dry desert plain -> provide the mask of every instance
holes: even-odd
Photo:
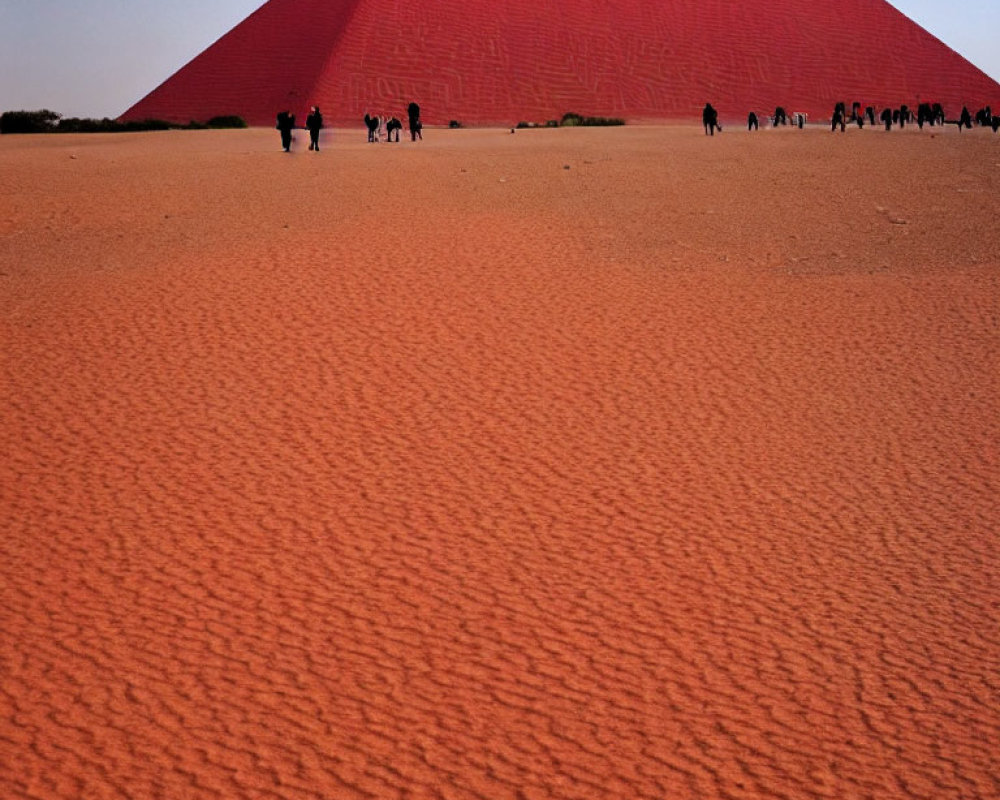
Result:
[[[523,131],[425,130],[425,142],[367,145],[363,129],[327,132],[322,151],[282,153],[274,130],[0,138],[0,797],[9,798],[317,798],[540,800],[544,798],[996,798],[1000,793],[1000,231],[1000,138],[987,131],[773,130],[706,137],[698,125]]]

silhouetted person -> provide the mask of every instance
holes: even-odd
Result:
[[[378,116],[372,117],[366,112],[364,119],[368,132],[368,142],[373,143],[378,141],[378,132],[381,122]]]
[[[784,108],[779,106],[775,108],[774,117],[774,126],[783,125],[788,125],[788,117]]]
[[[991,117],[991,112],[989,107],[978,109],[974,117],[975,122],[977,125],[985,127],[990,125]]]
[[[706,104],[703,110],[703,124],[705,128],[706,135],[710,135],[714,136],[714,130],[718,127],[718,113],[710,104]]]
[[[750,112],[748,116],[748,131],[754,131],[759,129],[759,121],[757,116],[755,112]]]
[[[857,124],[859,128],[863,128],[863,118],[860,112],[861,104],[855,100],[852,105],[852,109],[850,117],[850,122]]]
[[[893,116],[892,109],[886,108],[881,112],[880,119],[884,125],[887,132],[891,130]]]
[[[323,127],[323,120],[318,106],[311,106],[311,113],[307,116],[306,125],[310,135],[310,143],[309,150],[319,152],[319,139],[320,131]]]
[[[420,107],[416,102],[412,102],[407,106],[408,125],[411,136],[411,141],[416,141],[419,137],[422,141],[422,124],[420,118]]]
[[[941,104],[935,102],[932,106],[932,125],[937,124],[945,125],[945,113]]]
[[[900,124],[900,113],[899,109],[892,109],[892,120],[894,124]]]
[[[865,110],[865,115],[872,126],[876,124],[875,114],[875,110],[873,106],[867,106]]]
[[[969,111],[967,107],[963,106],[958,124],[959,130],[965,128],[972,129],[972,119]]]
[[[387,141],[392,142],[393,140],[393,136],[395,133],[395,141],[399,143],[399,132],[403,126],[401,122],[398,118],[392,117],[386,122]]]
[[[997,133],[998,129],[1000,129],[1000,116],[991,116],[991,127],[993,132]]]
[[[900,127],[905,129],[905,124],[911,121],[912,115],[908,105],[904,104],[901,105],[899,110],[900,112]]]
[[[276,127],[280,132],[282,147],[285,152],[290,152],[292,133],[295,123],[295,116],[288,111],[282,111],[277,114],[276,123]]]
[[[841,132],[846,131],[845,116],[845,104],[842,102],[838,102],[835,106],[832,121],[831,132],[835,131],[839,125]]]
[[[921,131],[925,123],[933,124],[933,118],[931,106],[929,103],[923,102],[918,105],[917,120],[918,127]]]

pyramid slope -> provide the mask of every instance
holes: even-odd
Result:
[[[238,113],[254,125],[272,124],[276,111],[287,108],[301,115],[315,102],[330,122],[357,122],[366,111],[399,113],[411,99],[421,103],[427,123],[503,124],[560,117],[566,111],[634,119],[691,118],[709,101],[731,118],[780,106],[825,118],[839,100],[880,106],[923,101],[942,102],[947,110],[1000,103],[1000,85],[883,0],[579,0],[430,0],[420,3],[397,0],[271,0],[125,113],[123,119],[160,118],[181,122]]]

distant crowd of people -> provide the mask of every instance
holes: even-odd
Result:
[[[372,115],[367,112],[363,118],[368,134],[368,142],[400,141],[399,134],[404,125],[396,116],[382,115]],[[293,139],[292,134],[296,127],[296,116],[286,109],[278,113],[276,119],[276,129],[280,132],[282,150],[290,153]],[[310,134],[309,150],[319,152],[320,132],[324,126],[322,114],[317,106],[312,106],[309,114],[306,119],[305,128]],[[420,106],[412,101],[407,107],[408,126],[412,141],[422,140],[422,123],[420,117]]]
[[[905,103],[897,108],[887,107],[882,110],[878,119],[887,132],[896,124],[902,129],[908,124],[916,123],[922,131],[925,124],[932,127],[937,125],[954,124],[961,130],[973,128],[973,120],[982,127],[991,127],[995,133],[1000,129],[1000,117],[994,116],[989,105],[978,110],[974,118],[966,106],[963,106],[958,118],[947,120],[942,104],[923,102],[918,104],[916,115]],[[831,131],[836,131],[839,126],[842,133],[849,122],[862,129],[866,123],[875,126],[875,108],[869,105],[862,110],[860,102],[853,103],[851,113],[847,115],[845,103],[836,103],[832,119]]]
[[[954,124],[961,130],[973,128],[973,123],[982,127],[990,127],[995,134],[1000,128],[1000,116],[994,115],[989,105],[980,109],[973,115],[964,105],[957,119],[946,119],[942,104],[922,102],[918,106],[916,114],[905,104],[897,108],[884,108],[878,118],[887,132],[895,125],[903,128],[908,124],[916,123],[922,131],[925,124],[930,126]],[[845,131],[849,123],[863,129],[866,123],[872,126],[876,125],[875,106],[867,106],[862,109],[861,103],[854,102],[849,115],[846,109],[846,104],[838,101],[835,105],[831,118],[831,131]],[[803,129],[808,115],[797,111],[790,117],[783,107],[778,106],[769,120],[773,128],[791,124]],[[703,108],[703,123],[706,135],[712,135],[722,129],[718,119],[718,111],[709,103]],[[759,130],[760,118],[756,112],[750,111],[747,118],[747,129],[751,132]]]
[[[940,103],[918,103],[916,115],[905,103],[897,108],[885,107],[877,117],[887,132],[895,125],[902,128],[915,122],[918,127],[955,124],[961,129],[971,129],[974,123],[979,126],[992,128],[995,134],[1000,128],[1000,116],[994,115],[989,105],[980,109],[973,115],[964,105],[958,118],[948,120]],[[848,115],[845,102],[837,102],[831,117],[831,131],[845,131],[848,124],[863,128],[866,124],[876,126],[876,108],[870,105],[863,108],[861,103],[854,102]],[[370,143],[399,141],[403,123],[397,116],[366,113],[363,119]],[[319,152],[320,132],[323,127],[323,118],[318,106],[312,106],[304,124],[310,135],[309,151]],[[802,112],[789,113],[779,105],[768,119],[772,127],[792,125],[801,129],[805,126],[808,115]],[[278,113],[276,127],[280,133],[282,149],[286,152],[291,152],[292,133],[296,126],[294,114],[287,110]],[[406,113],[411,141],[423,140],[419,104],[412,102],[407,106]],[[703,109],[703,123],[706,135],[714,136],[716,131],[722,132],[718,111],[708,102]],[[760,129],[760,117],[752,110],[747,117],[747,129],[752,132]]]

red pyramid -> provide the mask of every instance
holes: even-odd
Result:
[[[883,0],[489,0],[271,0],[123,114],[124,119],[160,118],[178,123],[237,113],[253,125],[271,125],[278,110],[289,109],[303,118],[310,105],[319,104],[328,122],[357,124],[366,111],[403,115],[409,101],[420,103],[425,123],[502,124],[559,118],[565,112],[636,119],[696,118],[707,101],[725,118],[742,119],[749,110],[768,111],[779,105],[826,119],[836,101],[878,106],[940,102],[951,117],[965,104],[972,110],[989,103],[1000,109],[1000,85]]]

